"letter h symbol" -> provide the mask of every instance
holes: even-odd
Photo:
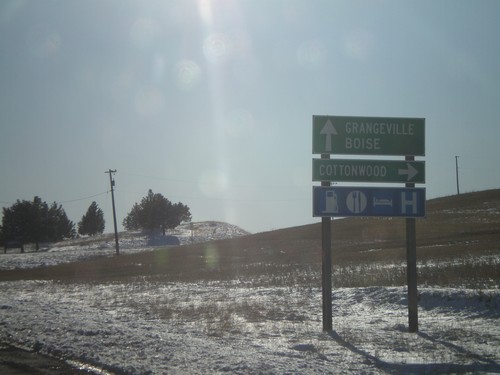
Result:
[[[407,192],[402,192],[401,195],[401,206],[402,214],[407,214],[407,207],[410,206],[412,210],[411,215],[416,215],[417,213],[417,194],[415,191],[410,193],[411,197],[408,201],[407,196]]]

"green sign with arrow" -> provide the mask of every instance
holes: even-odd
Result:
[[[382,160],[337,159],[313,159],[313,181],[348,182],[415,183],[425,183],[425,161],[404,161]]]
[[[313,154],[375,155],[420,156],[425,156],[425,119],[421,118],[364,117],[340,116],[313,116]]]

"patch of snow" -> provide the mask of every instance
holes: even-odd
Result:
[[[119,373],[261,373],[385,373],[500,372],[500,331],[497,326],[500,315],[500,294],[498,290],[483,291],[483,296],[472,290],[424,288],[420,290],[419,334],[407,333],[406,290],[398,287],[346,288],[334,290],[333,321],[334,333],[321,333],[321,289],[287,287],[246,287],[233,282],[167,283],[151,282],[95,284],[63,284],[47,281],[1,282],[0,310],[0,341],[9,342],[63,358],[70,358],[81,365]]]
[[[124,373],[133,374],[163,373],[176,374],[236,373],[243,374],[266,373],[305,373],[312,374],[343,373],[500,373],[500,289],[419,288],[419,334],[408,333],[407,302],[406,288],[400,287],[338,288],[333,290],[333,333],[321,332],[321,292],[319,288],[288,286],[256,287],[252,280],[234,280],[221,282],[175,283],[162,282],[145,277],[126,283],[63,283],[51,281],[0,282],[0,341],[68,360],[72,365],[96,374]],[[0,255],[0,269],[33,267],[114,254],[114,239],[109,235],[106,241],[75,240],[53,248],[50,252]],[[167,235],[180,239],[180,243],[247,234],[227,224],[208,222],[180,227]],[[129,234],[120,239],[121,252],[145,251],[151,238]],[[479,261],[498,264],[498,258],[487,257]],[[394,263],[385,267],[399,267]]]
[[[18,253],[19,251],[0,255],[0,270],[31,268],[73,262],[101,256],[114,256],[116,253],[114,235],[104,235],[93,238],[83,238],[65,241],[54,245],[46,251]],[[249,234],[247,232],[236,226],[227,223],[210,221],[210,222],[189,223],[183,224],[173,230],[167,231],[165,237],[160,234],[150,236],[125,232],[119,234],[119,249],[121,254],[127,254],[150,250],[155,247],[182,245],[236,237]]]

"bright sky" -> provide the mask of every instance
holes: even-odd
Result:
[[[495,0],[388,0],[384,1],[286,0],[116,0],[3,0],[0,4],[0,206],[8,207],[18,199],[32,200],[35,194],[47,202],[60,202],[71,220],[77,223],[94,199],[105,212],[106,232],[113,231],[108,169],[117,169],[115,196],[119,226],[132,205],[147,194],[148,189],[189,206],[194,220],[223,220],[254,232],[305,224],[320,221],[312,217],[312,115],[405,117],[426,118],[426,156],[427,198],[456,194],[455,155],[459,155],[460,192],[500,188],[500,2]]]

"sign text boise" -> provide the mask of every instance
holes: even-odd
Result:
[[[365,117],[339,116],[313,116],[313,154],[375,155],[421,156],[425,156],[425,119],[419,118]]]

